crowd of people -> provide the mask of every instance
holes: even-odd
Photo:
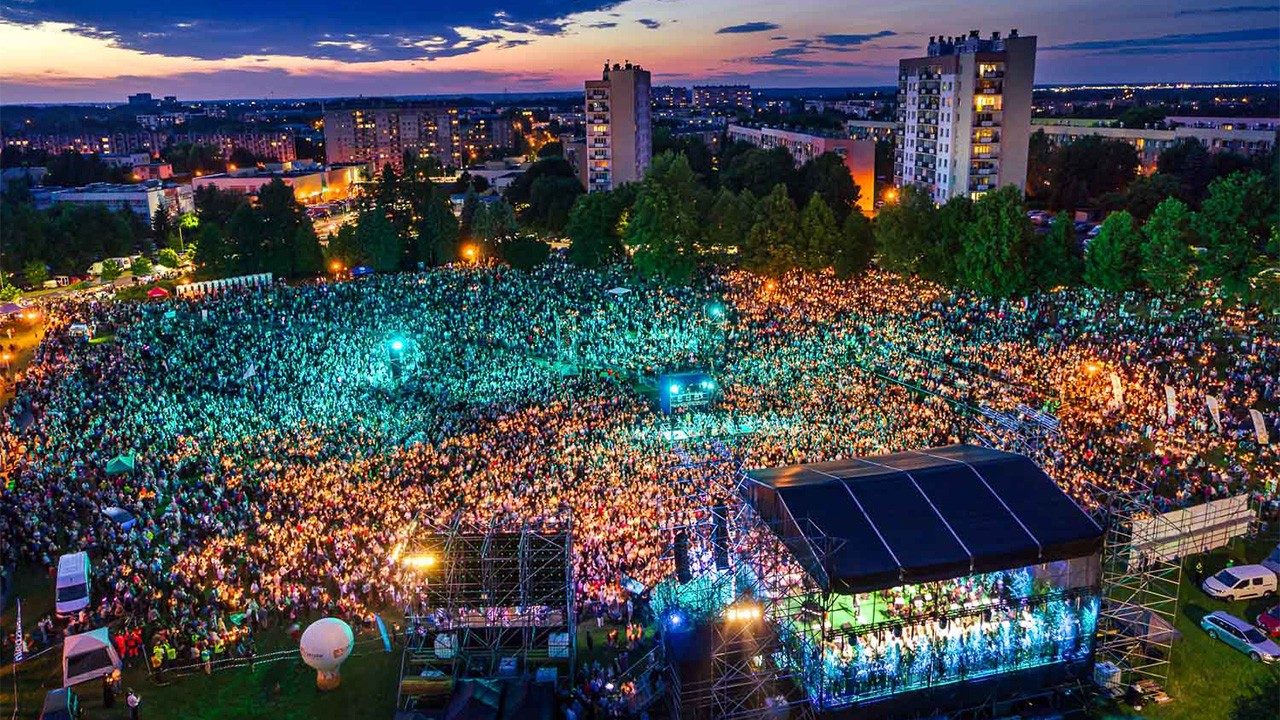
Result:
[[[422,528],[459,522],[518,526],[531,519],[571,518],[579,614],[616,614],[629,597],[623,577],[649,587],[671,574],[671,530],[704,512],[696,499],[710,495],[735,503],[734,470],[843,458],[958,442],[1014,446],[1021,431],[983,426],[975,410],[1046,409],[1060,425],[1034,446],[1050,475],[1084,504],[1095,503],[1093,489],[1133,489],[1143,480],[1167,507],[1244,492],[1262,494],[1280,473],[1275,447],[1256,442],[1247,409],[1276,413],[1280,357],[1275,322],[1198,297],[1179,304],[1073,290],[1028,301],[991,301],[873,270],[854,280],[800,273],[772,280],[737,271],[707,274],[690,287],[663,287],[615,269],[584,270],[555,259],[530,272],[480,265],[334,282],[238,289],[199,298],[142,303],[94,299],[49,302],[47,335],[0,416],[0,467],[6,487],[0,509],[1,560],[51,568],[61,553],[88,549],[93,563],[93,594],[84,624],[142,631],[145,657],[218,658],[252,646],[253,631],[329,613],[371,628],[375,612],[412,605],[424,571],[394,561]],[[720,392],[709,406],[664,417],[644,390],[660,372],[713,367]],[[68,331],[73,322],[91,325],[108,341],[89,343]],[[122,507],[138,520],[128,531],[101,510]],[[134,458],[132,471],[108,474],[107,463],[121,455]],[[1221,400],[1221,430],[1205,408],[1206,394]],[[1165,386],[1176,393],[1176,415],[1168,417]],[[702,430],[673,442],[672,427]]]

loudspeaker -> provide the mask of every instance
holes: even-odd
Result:
[[[726,514],[726,509],[724,504],[714,506],[713,511],[712,544],[713,543],[715,565],[718,570],[727,571],[729,567],[728,534]]]
[[[680,583],[687,583],[692,580],[692,576],[689,559],[688,535],[683,530],[676,533],[674,540],[674,552],[677,578]]]

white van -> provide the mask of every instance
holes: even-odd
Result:
[[[1229,567],[1204,580],[1202,587],[1206,594],[1216,598],[1228,600],[1242,600],[1274,595],[1277,590],[1277,575],[1266,566],[1254,564]]]
[[[67,615],[80,611],[90,604],[90,572],[89,559],[86,551],[61,555],[58,562],[55,598],[55,610],[60,615]]]

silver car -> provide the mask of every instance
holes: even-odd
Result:
[[[1259,630],[1243,620],[1225,612],[1215,611],[1204,616],[1201,621],[1201,625],[1211,639],[1220,640],[1247,655],[1256,662],[1270,663],[1280,659],[1280,645],[1269,639]]]

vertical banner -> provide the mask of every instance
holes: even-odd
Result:
[[[1214,395],[1206,395],[1206,403],[1216,430],[1220,435],[1223,431],[1220,414],[1220,402]]]
[[[1115,371],[1110,373],[1110,380],[1114,402],[1120,408],[1124,408],[1124,392],[1120,377]]]
[[[16,628],[14,654],[14,665],[20,663],[25,659],[26,651],[25,640],[22,625],[22,608],[20,597],[16,602]]]
[[[1264,418],[1260,411],[1252,408],[1249,412],[1253,423],[1257,439],[1260,444],[1269,444],[1269,437]]]
[[[1165,392],[1167,415],[1167,423],[1172,425],[1176,418],[1177,407],[1176,400],[1176,394],[1174,390],[1171,386],[1165,385],[1164,388]]]

